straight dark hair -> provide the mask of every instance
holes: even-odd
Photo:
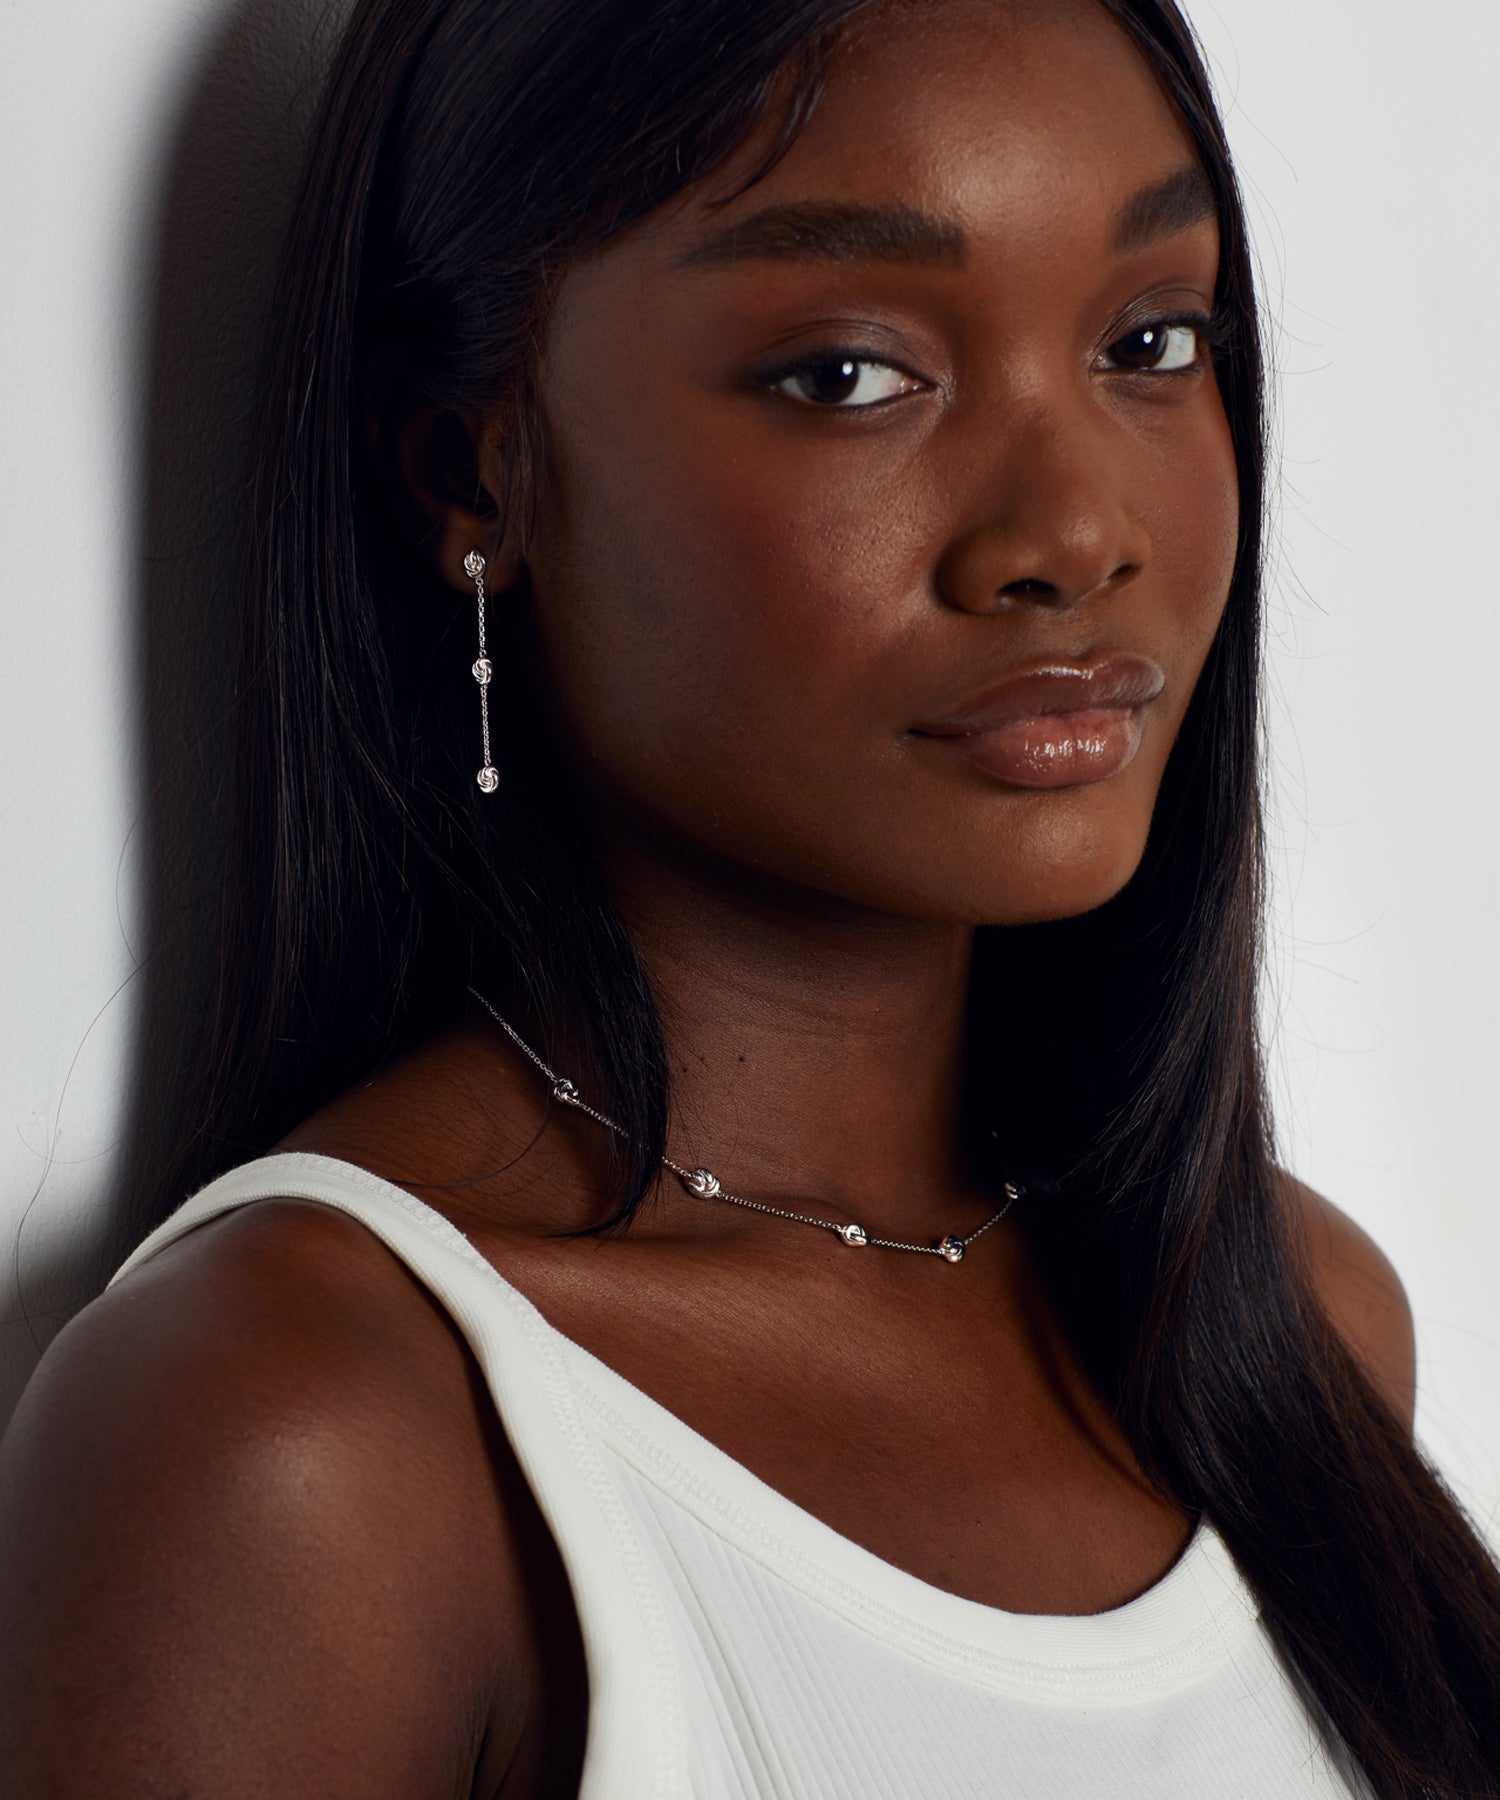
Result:
[[[389,433],[404,408],[430,403],[464,416],[505,407],[510,483],[495,524],[526,542],[545,444],[533,379],[556,281],[571,263],[713,172],[765,121],[778,126],[754,182],[788,147],[817,103],[829,53],[881,0],[358,0],[334,58],[289,234],[263,383],[249,496],[237,789],[218,996],[174,1166],[143,1231],[204,1180],[266,1147],[329,1096],[462,1011],[471,979],[539,1032],[627,1129],[595,1231],[622,1231],[658,1176],[667,1115],[667,1056],[649,981],[598,874],[586,801],[553,755],[527,675],[526,606],[508,606],[495,657],[500,795],[484,800],[474,785],[471,613],[391,525]],[[1241,542],[1227,609],[1168,765],[1142,867],[1118,897],[1083,918],[980,932],[974,959],[969,1111],[980,1153],[995,1129],[1029,1188],[1025,1225],[1068,1331],[1154,1483],[1227,1540],[1295,1680],[1332,1725],[1331,1754],[1352,1756],[1381,1796],[1500,1796],[1500,1574],[1457,1502],[1363,1374],[1319,1306],[1274,1162],[1256,1015],[1263,906],[1259,591],[1265,462],[1260,339],[1243,211],[1220,121],[1190,29],[1168,0],[1100,0],[1144,54],[1190,131],[1216,192],[1222,239],[1218,303],[1234,323],[1216,363],[1241,481]],[[1012,1056],[1001,1020],[1026,1019],[1027,1056]],[[1084,998],[1100,1029],[1084,1038],[1066,1027]],[[450,477],[474,500],[475,472],[456,458]]]

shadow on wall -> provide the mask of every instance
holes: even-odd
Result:
[[[229,0],[206,48],[184,73],[176,119],[168,130],[153,241],[141,251],[133,600],[136,612],[135,710],[142,789],[137,829],[145,954],[137,976],[136,1036],[110,1210],[94,1234],[70,1246],[26,1255],[20,1271],[21,1312],[30,1328],[30,1352],[0,1371],[0,1429],[51,1337],[101,1288],[127,1252],[158,1185],[204,1017],[216,946],[224,799],[232,758],[234,629],[224,564],[243,487],[249,407],[276,259],[324,62],[348,6],[331,0]]]

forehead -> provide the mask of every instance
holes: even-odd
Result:
[[[899,203],[957,222],[967,244],[1034,235],[1038,222],[1067,223],[1070,238],[1096,224],[1102,252],[1131,198],[1197,161],[1196,151],[1185,126],[1134,42],[1097,0],[889,0],[856,19],[832,57],[819,105],[791,149],[772,171],[726,204],[719,203],[755,170],[771,137],[769,122],[720,170],[647,221],[642,248],[677,265],[712,234],[768,206],[799,200]]]

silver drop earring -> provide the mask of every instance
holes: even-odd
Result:
[[[488,692],[493,674],[493,666],[486,653],[484,573],[487,560],[476,550],[470,550],[464,561],[465,572],[476,582],[479,656],[472,666],[471,672],[480,690],[483,749],[483,765],[476,775],[477,785],[486,794],[494,793],[499,785],[499,775],[491,760],[488,702]]]

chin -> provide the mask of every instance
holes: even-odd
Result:
[[[1023,851],[1004,850],[988,858],[970,856],[955,866],[951,858],[934,859],[920,870],[854,883],[838,891],[873,911],[942,923],[979,927],[1028,925],[1080,916],[1106,904],[1122,891],[1134,875],[1144,854],[1144,833],[1139,839],[1089,847],[1072,855],[1028,855]]]
[[[1126,888],[1144,857],[1147,833],[1144,827],[1138,831],[1116,829],[1080,837],[1063,831],[1018,848],[1002,869],[995,869],[992,885],[975,910],[974,922],[989,925],[1025,925],[1080,916],[1106,904]]]

